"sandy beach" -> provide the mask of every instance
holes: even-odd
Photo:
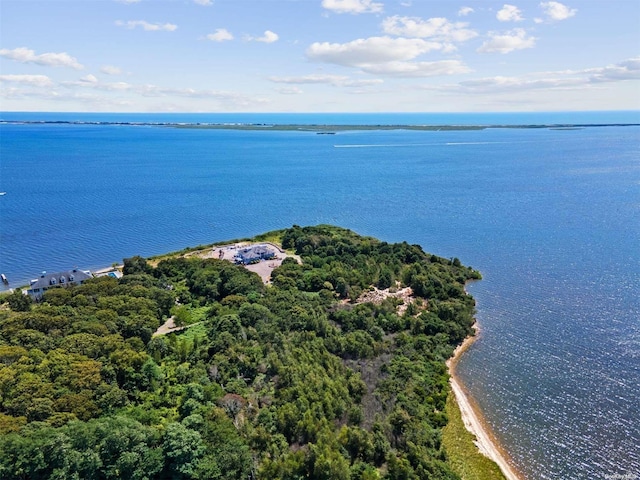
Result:
[[[495,462],[500,468],[505,477],[509,480],[524,480],[523,476],[515,470],[508,460],[508,455],[504,449],[500,446],[484,420],[477,406],[473,405],[473,400],[464,389],[456,374],[456,367],[460,357],[471,345],[477,339],[478,331],[477,325],[473,327],[476,331],[476,335],[468,338],[456,349],[452,358],[447,361],[450,375],[450,383],[457,403],[461,412],[463,421],[467,430],[473,434],[476,438],[476,444],[480,452]]]

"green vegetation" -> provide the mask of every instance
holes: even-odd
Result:
[[[188,304],[186,305],[176,305],[170,310],[174,318],[174,322],[176,326],[186,326],[201,322],[206,319],[209,308],[205,306],[201,307],[195,308]]]
[[[444,362],[472,330],[474,301],[463,289],[465,282],[479,277],[479,273],[452,260],[425,253],[419,246],[403,243],[391,244],[331,226],[297,227],[262,235],[301,255],[302,265],[289,258],[272,273],[273,285],[265,286],[257,275],[224,260],[176,257],[161,259],[155,267],[140,257],[125,259],[122,280],[102,276],[79,286],[47,290],[42,303],[25,305],[16,298],[0,311],[0,479],[86,478],[171,479],[459,479],[442,440],[447,421],[448,373]],[[201,322],[182,332],[152,338],[152,333],[171,313],[186,323]],[[411,286],[414,297],[383,297],[374,302],[361,299],[375,287],[392,292]]]
[[[505,478],[497,464],[479,452],[474,442],[476,437],[468,431],[464,424],[459,407],[455,401],[453,392],[450,392],[446,405],[446,412],[449,420],[447,425],[443,430],[443,444],[447,452],[452,469],[464,480],[500,480]]]

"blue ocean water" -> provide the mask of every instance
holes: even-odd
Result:
[[[149,126],[70,124],[0,124],[0,190],[8,193],[0,198],[0,269],[16,286],[46,270],[101,267],[135,254],[146,256],[211,242],[247,236],[296,224],[333,223],[386,240],[419,243],[428,251],[447,257],[454,256],[482,271],[485,279],[468,287],[477,300],[480,338],[461,360],[459,374],[519,469],[530,479],[582,479],[640,473],[640,214],[640,127],[594,127],[574,130],[493,128],[477,131],[350,131],[329,135],[289,131],[200,130]],[[210,115],[0,114],[2,120],[38,120],[241,123],[470,124],[638,123],[638,112],[607,112],[599,114],[461,115]]]

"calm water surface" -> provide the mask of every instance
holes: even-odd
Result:
[[[16,286],[45,271],[74,267],[96,268],[136,254],[145,256],[221,240],[243,237],[296,224],[333,223],[389,241],[409,241],[445,257],[454,256],[482,271],[485,279],[468,288],[478,301],[481,337],[460,362],[459,374],[520,469],[531,479],[587,479],[640,473],[640,195],[640,127],[602,127],[573,130],[531,129],[499,129],[431,132],[391,131],[341,132],[333,136],[301,132],[185,130],[145,126],[41,125],[1,124],[0,129],[0,191],[8,192],[0,198],[0,269]]]

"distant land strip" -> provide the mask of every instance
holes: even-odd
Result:
[[[342,131],[369,130],[407,130],[430,131],[477,130],[496,128],[543,129],[572,130],[593,127],[617,127],[640,126],[640,123],[573,124],[525,124],[519,125],[503,124],[481,125],[428,125],[382,124],[363,124],[359,125],[337,124],[285,124],[251,123],[187,123],[165,122],[127,122],[105,121],[64,121],[0,120],[0,124],[59,124],[82,125],[148,126],[193,129],[241,130],[299,131],[323,134],[332,134]]]

